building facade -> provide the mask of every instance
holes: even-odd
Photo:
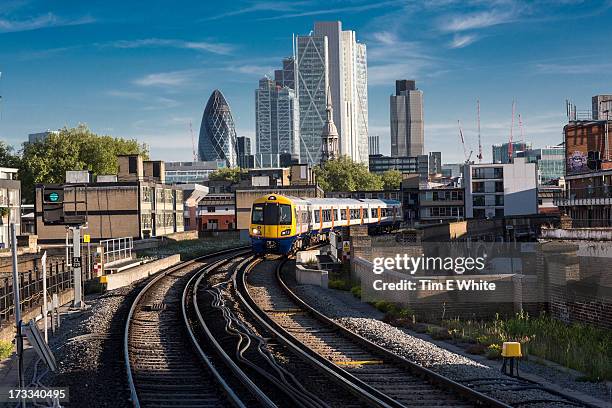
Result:
[[[612,95],[596,95],[592,97],[592,120],[608,120],[612,119]]]
[[[296,89],[299,106],[299,130],[300,144],[299,149],[300,163],[315,165],[319,164],[321,155],[321,140],[320,133],[324,123],[327,97],[329,87],[328,70],[328,56],[327,37],[323,35],[310,35],[295,37],[296,67]]]
[[[236,149],[237,138],[234,121],[231,112],[230,107],[222,93],[218,90],[214,90],[208,101],[204,111],[200,129],[198,149],[200,161],[209,161],[224,160],[228,167],[237,167],[237,147]]]
[[[204,161],[192,162],[165,162],[165,179],[168,184],[183,184],[202,183],[208,180],[209,175],[218,169],[226,167],[226,161],[220,160],[206,162]]]
[[[287,87],[295,91],[295,57],[287,57],[289,58],[284,58],[282,62],[283,68],[279,70],[274,70],[274,79],[276,83],[279,87]]]
[[[436,223],[443,221],[456,221],[464,219],[465,213],[464,188],[456,187],[441,187],[437,188],[429,188],[419,189],[418,221],[423,224]]]
[[[498,144],[492,145],[492,151],[493,163],[499,163],[506,164],[511,162],[509,155],[510,154],[509,143],[504,143],[502,144]],[[512,158],[524,156],[524,151],[531,150],[532,146],[530,142],[518,141],[520,142],[512,142]]]
[[[371,135],[373,136],[369,136],[369,155],[380,155],[380,139],[378,135]]]
[[[234,193],[220,193],[218,194],[208,194],[199,202],[197,215],[198,223],[198,231],[218,231],[233,230],[236,228],[235,197]]]
[[[16,234],[21,235],[21,184],[17,177],[18,169],[14,168],[10,168],[0,167],[0,249],[9,248],[11,240],[10,231],[10,224],[16,224]]]
[[[275,81],[263,77],[259,82],[259,88],[255,91],[256,113],[256,154],[269,155],[289,154],[298,159],[300,149],[299,108],[294,89],[278,86]]]
[[[427,155],[422,155],[415,157],[392,157],[380,155],[372,155],[368,158],[370,159],[369,164],[370,171],[376,174],[381,174],[389,170],[397,170],[405,174],[419,174],[423,180],[427,180],[429,173],[429,159]]]
[[[423,105],[423,95],[422,91],[417,89],[415,81],[411,80],[398,80],[396,83],[396,94],[390,96],[390,120],[391,142],[391,156],[395,157],[418,156],[424,154],[424,128]]]
[[[464,172],[463,176],[465,192],[465,218],[489,218],[538,214],[537,178],[536,163],[526,163],[525,158],[515,158],[513,163],[507,164],[469,164],[464,166]]]
[[[251,141],[250,137],[243,136],[241,137],[237,137],[237,146],[238,166],[241,168],[249,168],[253,166],[249,166],[249,157],[252,156]]]
[[[550,184],[559,180],[565,173],[565,149],[564,145],[559,145],[555,146],[548,146],[544,148],[530,149],[519,155],[518,157],[525,157],[529,163],[537,163],[538,175],[538,184]]]

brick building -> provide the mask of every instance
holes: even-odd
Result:
[[[184,231],[183,205],[183,191],[165,183],[164,164],[160,161],[143,161],[141,156],[135,155],[119,156],[119,173],[115,176],[99,176],[96,182],[90,182],[88,175],[78,183],[67,183],[63,185],[64,197],[63,207],[65,215],[83,215],[88,225],[86,233],[90,235],[92,241],[114,238],[129,237],[137,239],[161,236]],[[43,191],[45,184],[36,185],[35,207],[36,231],[40,242],[46,243],[57,242],[64,242],[66,233],[65,225],[46,225],[43,221]]]

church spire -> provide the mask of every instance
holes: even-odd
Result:
[[[335,159],[339,156],[338,149],[338,132],[333,120],[333,109],[331,95],[331,89],[328,88],[327,96],[326,121],[322,130],[322,145],[321,164],[329,160]]]

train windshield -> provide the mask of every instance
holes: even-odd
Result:
[[[252,212],[252,223],[256,224],[275,225],[279,224],[282,225],[287,225],[291,224],[292,220],[291,206],[286,204],[273,204],[270,203],[266,204],[254,204]]]

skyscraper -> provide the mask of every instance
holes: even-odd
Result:
[[[390,96],[390,113],[391,155],[395,157],[412,156],[422,155],[424,150],[424,132],[423,109],[423,95],[422,91],[416,88],[416,84],[414,80],[396,80],[396,94]]]
[[[277,167],[280,163],[278,158],[282,154],[289,154],[293,157],[298,158],[300,149],[299,140],[299,111],[294,89],[287,87],[281,87],[274,81],[266,77],[259,80],[259,86],[255,93],[256,105],[256,141],[257,155],[272,155],[277,157],[266,161]]]
[[[198,148],[200,161],[204,161],[225,160],[228,167],[235,167],[237,164],[237,157],[236,146],[237,140],[235,127],[230,108],[222,93],[218,90],[214,90],[207,103],[204,111],[200,129]]]
[[[281,87],[287,87],[295,91],[295,61],[294,57],[283,58],[282,62],[283,68],[279,70],[274,70],[274,79],[277,85]]]
[[[376,155],[380,154],[380,150],[379,137],[378,135],[371,135],[373,136],[369,136],[369,155]]]
[[[249,158],[252,154],[251,145],[251,138],[243,136],[241,137],[237,137],[237,154],[238,166],[242,168],[247,168],[251,167],[249,164]]]
[[[367,83],[367,56],[365,44],[357,43],[355,32],[350,30],[342,30],[342,24],[339,20],[331,22],[315,22],[314,35],[327,37],[328,51],[328,77],[333,103],[334,118],[340,138],[340,154],[347,156],[356,161],[368,165],[368,106]]]
[[[299,105],[300,163],[315,165],[319,164],[321,155],[321,132],[326,115],[326,104],[328,88],[328,56],[327,37],[323,35],[310,35],[308,36],[297,36],[295,40],[296,64],[296,89]]]

